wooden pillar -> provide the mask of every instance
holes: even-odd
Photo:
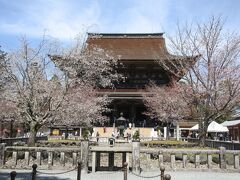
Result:
[[[16,166],[17,164],[17,151],[13,151],[12,156],[13,162],[13,166]]]
[[[114,152],[109,152],[108,155],[108,165],[110,170],[112,171],[114,168]]]
[[[24,156],[24,160],[25,158],[26,165],[29,165],[30,158],[30,154],[29,151],[25,151]]]
[[[178,142],[180,139],[180,132],[179,123],[177,123],[176,128],[176,138]]]
[[[95,173],[96,171],[96,152],[92,151],[92,173]]]
[[[37,158],[37,164],[38,166],[41,165],[41,152],[37,152],[37,156],[36,154]]]
[[[131,107],[131,113],[132,125],[134,129],[135,126],[136,112],[135,104],[132,104]]]
[[[76,166],[77,164],[77,153],[75,152],[72,153],[73,162],[73,166]]]
[[[48,169],[51,169],[53,165],[53,153],[54,152],[50,151],[48,153]]]
[[[60,154],[60,162],[62,166],[65,166],[65,154],[66,153],[62,152]]]
[[[171,154],[170,157],[171,155],[171,168],[173,168],[174,170],[175,166],[175,162],[176,164],[175,159],[175,154]]]
[[[138,173],[140,173],[140,142],[138,141],[133,141],[132,144],[132,168],[133,172]]]
[[[84,173],[88,173],[88,161],[89,145],[89,141],[82,141],[81,144],[81,154],[82,168],[82,172]]]
[[[183,168],[187,168],[187,158],[188,158],[187,154],[183,154]]]
[[[220,168],[222,169],[226,169],[226,148],[224,147],[220,147],[219,150],[219,156]]]
[[[234,154],[234,167],[235,169],[239,169],[239,155],[238,154]]]
[[[207,157],[208,168],[211,169],[212,167],[212,154],[208,154]]]

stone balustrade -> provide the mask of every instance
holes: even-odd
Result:
[[[9,146],[5,147],[5,152],[12,152],[12,165],[15,166],[18,164],[18,156],[19,152],[24,152],[24,157],[25,165],[27,165],[28,166],[30,162],[30,156],[33,151],[36,155],[36,162],[38,166],[41,166],[42,164],[43,156],[43,152],[46,152],[47,154],[47,159],[48,169],[51,169],[53,165],[54,161],[54,154],[58,153],[59,155],[60,153],[60,165],[65,166],[66,159],[65,157],[66,153],[71,154],[72,162],[72,163],[75,167],[77,165],[78,155],[80,151],[81,153],[81,148],[73,148],[63,147],[59,148],[41,147],[31,147],[13,146]]]
[[[83,141],[80,147],[36,147],[9,146],[0,148],[1,149],[5,149],[0,152],[1,157],[0,162],[4,163],[4,154],[11,152],[12,154],[12,166],[16,166],[18,163],[18,156],[19,152],[23,152],[24,156],[24,161],[28,166],[30,161],[32,152],[34,152],[36,156],[36,162],[39,166],[43,165],[43,151],[45,154],[45,158],[47,158],[47,164],[49,169],[51,169],[55,161],[54,156],[57,152],[59,156],[59,162],[61,166],[65,166],[66,160],[66,154],[71,154],[71,161],[74,166],[78,164],[76,163],[81,159],[83,163],[83,170],[87,172],[89,167],[88,163],[92,166],[92,172],[95,172],[101,165],[100,153],[108,153],[108,167],[114,167],[115,153],[121,153],[122,161],[121,159],[123,165],[125,161],[132,166],[132,169],[139,173],[141,162],[140,154],[145,154],[149,159],[154,155],[158,160],[160,165],[166,165],[167,162],[170,168],[174,169],[181,168],[185,169],[190,167],[190,157],[194,159],[191,163],[191,167],[198,169],[201,169],[201,156],[205,156],[206,158],[205,166],[209,169],[213,169],[213,164],[216,169],[216,163],[213,162],[213,158],[218,158],[218,163],[219,169],[225,169],[230,167],[226,161],[226,156],[231,156],[233,160],[233,165],[231,165],[231,168],[239,171],[240,167],[239,159],[240,151],[238,150],[227,150],[223,147],[214,150],[178,149],[172,149],[152,148],[140,147],[140,142],[134,142],[131,144],[127,143],[125,147],[124,145],[111,147],[107,146],[89,146],[88,141]],[[90,160],[89,157],[90,153],[92,157],[91,160],[93,162],[89,163]],[[170,157],[169,158],[168,163],[166,160],[166,156]],[[178,164],[181,163],[181,166]]]

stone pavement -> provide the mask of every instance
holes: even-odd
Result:
[[[208,172],[186,171],[177,171],[173,172],[171,171],[167,171],[166,173],[171,175],[172,176],[171,180],[239,180],[240,178],[240,173],[228,173],[212,172]],[[108,172],[100,172],[85,174],[83,174],[81,180],[123,180],[123,172],[110,172],[106,171]],[[74,171],[64,174],[56,174],[61,172],[63,171],[53,170],[44,170],[44,172],[52,173],[56,173],[52,175],[42,175],[42,174],[37,176],[37,180],[76,180],[77,173],[78,172]],[[19,180],[28,180],[32,179],[30,177],[29,170],[15,170],[18,174],[16,179]],[[0,180],[10,180],[9,175],[9,173],[13,170],[5,169],[1,169],[0,172]],[[137,177],[132,174],[128,174],[128,180],[142,180],[147,178],[144,178]],[[145,172],[140,175],[147,176],[152,176],[157,175],[160,173],[156,171],[154,172]],[[155,178],[148,178],[150,180],[160,180],[160,176]]]

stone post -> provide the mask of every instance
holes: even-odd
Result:
[[[73,162],[73,166],[77,165],[77,153],[75,152],[72,153]]]
[[[5,145],[6,144],[2,143],[0,145],[0,167],[4,165],[5,157]]]
[[[127,152],[126,155],[127,168],[128,171],[129,169],[129,157],[130,153]]]
[[[108,165],[110,170],[112,171],[114,168],[114,152],[109,152],[108,155]]]
[[[183,154],[183,168],[187,168],[187,156],[188,158],[187,154]]]
[[[140,142],[138,141],[133,141],[132,144],[132,168],[133,172],[138,173],[140,173]]]
[[[82,172],[84,173],[88,173],[88,162],[89,146],[89,141],[82,141],[81,144],[81,154],[82,168]]]
[[[65,154],[66,153],[62,152],[60,154],[60,162],[62,166],[65,166]]]
[[[96,152],[93,151],[92,154],[92,173],[95,173],[96,171]]]
[[[239,155],[238,154],[234,154],[234,167],[235,169],[239,169],[240,165],[239,167]]]
[[[122,155],[122,166],[124,166],[124,164],[126,161],[126,152],[123,152]]]
[[[28,164],[29,166],[30,157],[30,155],[29,151],[25,151],[24,158],[27,166]]]
[[[211,169],[212,167],[212,155],[210,154],[207,155],[207,160],[208,168]]]
[[[174,169],[175,167],[175,154],[171,154],[170,157],[171,155],[171,168]]]
[[[219,150],[219,156],[220,168],[222,169],[226,169],[226,148],[224,147],[220,147]]]
[[[13,166],[16,166],[17,164],[17,151],[13,151],[12,156],[13,162]]]
[[[159,153],[159,162],[160,166],[163,166],[163,160],[164,162],[163,155],[162,153],[161,153]]]
[[[100,152],[96,152],[96,171],[99,166],[100,168],[101,157],[101,153]]]
[[[53,153],[54,152],[50,151],[48,153],[48,169],[51,169],[53,165]]]
[[[201,155],[197,154],[195,156],[195,168],[200,168],[200,156]]]
[[[37,152],[37,156],[36,154],[37,158],[37,164],[38,166],[41,165],[41,152]]]

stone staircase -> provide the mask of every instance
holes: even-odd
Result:
[[[151,133],[153,128],[145,128],[139,127],[141,128],[135,127],[137,128],[127,128],[125,131],[128,133],[133,135],[136,130],[139,130],[140,134],[140,137],[147,138],[151,138]],[[112,137],[112,133],[114,129],[113,127],[94,127],[95,131],[99,133],[99,137]],[[105,128],[105,133],[104,131]]]

